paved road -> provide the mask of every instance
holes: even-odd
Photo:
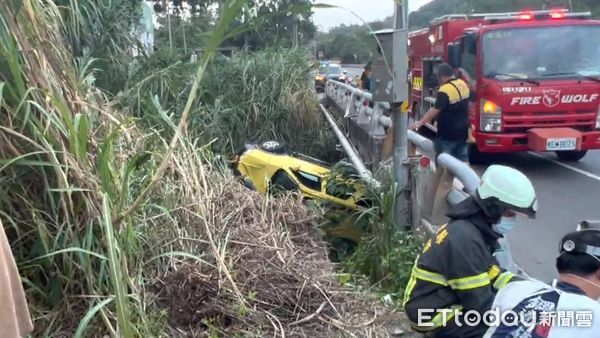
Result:
[[[523,220],[522,225],[516,228],[509,236],[509,240],[513,254],[518,263],[532,276],[545,281],[550,281],[556,277],[554,265],[558,250],[558,244],[561,237],[568,232],[574,230],[579,221],[586,219],[600,219],[600,150],[590,152],[583,160],[577,163],[567,163],[559,162],[554,153],[542,154],[533,154],[527,153],[515,154],[494,158],[493,162],[511,166],[524,172],[532,181],[535,186],[539,199],[539,212],[536,220]],[[350,76],[360,75],[362,71],[362,65],[343,65]],[[484,171],[485,167],[475,167],[480,174]]]
[[[579,221],[586,219],[600,219],[600,151],[591,151],[580,163],[567,163],[559,162],[553,153],[543,154],[514,154],[500,158],[495,158],[493,162],[511,166],[522,171],[532,180],[539,198],[539,208],[537,220],[523,220],[515,230],[509,234],[509,240],[515,260],[532,276],[548,282],[556,277],[554,265],[560,239],[566,233],[574,230]],[[480,174],[486,167],[476,167]]]

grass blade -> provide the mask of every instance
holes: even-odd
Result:
[[[122,337],[127,338],[133,338],[133,324],[131,320],[131,315],[129,311],[128,301],[125,289],[125,281],[121,267],[122,267],[118,252],[119,245],[114,236],[114,230],[111,218],[109,198],[105,192],[102,196],[102,201],[103,229],[109,264],[110,278],[116,301],[118,326]]]
[[[113,301],[113,298],[109,298],[104,300],[93,307],[87,312],[80,322],[74,335],[74,338],[81,338],[86,336],[83,335],[88,326],[88,325],[98,312],[111,302]]]

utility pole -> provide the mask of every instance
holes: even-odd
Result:
[[[395,212],[395,221],[397,227],[411,225],[410,214],[410,208],[409,175],[410,170],[408,160],[408,114],[406,110],[401,109],[403,101],[408,99],[408,87],[400,86],[395,90],[406,90],[406,93],[400,93],[391,105],[393,112],[394,143],[393,164],[394,177],[398,190],[398,195],[396,199]],[[408,27],[408,0],[395,0],[394,23],[394,41],[397,43],[403,43],[407,47]],[[400,81],[407,81],[408,54],[406,48],[394,48],[392,57],[394,76],[395,78],[400,77]]]
[[[299,39],[299,31],[298,27],[299,23],[299,18],[296,14],[296,16],[294,16],[293,33],[293,40],[292,38],[294,48],[297,48],[299,44],[298,37]]]
[[[168,24],[169,44],[170,49],[173,49],[172,29],[171,21],[170,8],[168,7],[166,7],[167,18]]]

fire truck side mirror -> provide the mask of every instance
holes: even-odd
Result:
[[[450,43],[448,47],[448,64],[454,68],[458,68],[461,67],[461,45],[458,43]]]

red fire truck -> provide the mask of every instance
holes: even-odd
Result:
[[[418,119],[434,104],[438,85],[435,75],[437,65],[445,61],[457,69],[462,68],[470,75],[477,99],[470,107],[470,119],[475,141],[469,145],[471,162],[483,162],[486,153],[504,153],[526,151],[546,152],[555,150],[560,160],[577,161],[583,158],[588,149],[600,149],[600,21],[590,19],[591,13],[570,13],[567,9],[495,14],[447,15],[432,21],[430,27],[409,34],[409,54],[412,110]],[[434,124],[429,129],[435,130]]]

